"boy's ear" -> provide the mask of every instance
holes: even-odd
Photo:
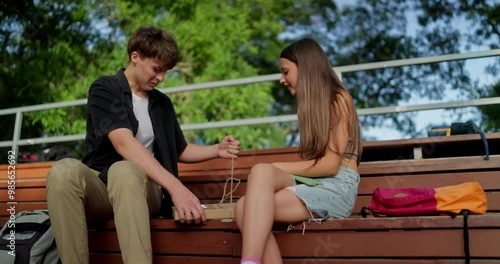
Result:
[[[138,59],[139,59],[139,55],[138,52],[134,51],[133,51],[130,56],[131,61],[134,65],[136,64]]]

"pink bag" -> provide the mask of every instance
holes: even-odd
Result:
[[[397,216],[409,216],[438,215],[442,214],[455,215],[463,211],[467,211],[473,214],[484,214],[487,209],[486,195],[478,182],[467,182],[461,184],[436,188],[429,187],[407,188],[378,188],[374,191],[369,207],[362,210],[362,215],[366,215],[365,209],[371,211],[374,215]]]
[[[421,188],[378,188],[374,191],[370,205],[368,209],[373,212],[378,214],[396,216],[407,216],[426,215],[435,214],[437,202],[435,198],[435,192],[434,188],[426,187]]]
[[[372,195],[372,199],[368,208],[363,207],[361,211],[362,217],[366,218],[367,214],[366,211],[371,211],[374,216],[414,216],[437,215],[446,214],[454,217],[459,214],[463,215],[464,234],[464,255],[467,264],[470,263],[469,236],[467,219],[469,214],[484,214],[487,210],[487,200],[484,191],[479,183],[475,182],[467,182],[461,184],[437,188],[427,187],[405,188],[377,188]]]

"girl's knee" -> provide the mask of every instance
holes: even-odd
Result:
[[[264,177],[269,180],[271,175],[273,172],[274,168],[271,164],[265,163],[260,163],[253,166],[250,173],[248,177],[248,181],[253,181],[257,179],[264,178]]]
[[[234,209],[235,211],[235,217],[237,224],[240,229],[242,228],[243,220],[244,202],[245,196],[243,196],[237,201]]]

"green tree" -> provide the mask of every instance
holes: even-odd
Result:
[[[292,4],[288,1],[263,0],[259,1],[183,1],[148,2],[109,1],[110,13],[121,15],[111,16],[110,25],[119,25],[126,33],[145,23],[155,24],[174,32],[183,53],[182,60],[163,86],[178,86],[183,84],[200,83],[246,77],[269,73],[276,73],[278,69],[277,57],[285,42],[279,37],[287,27],[301,25],[305,26],[314,24],[314,17],[307,15],[316,10],[336,7],[332,1],[296,1]],[[272,91],[276,91],[276,83],[265,83],[171,95],[182,123],[197,123],[267,116],[274,113],[272,106],[284,102],[274,102]],[[202,141],[206,143],[212,143],[219,140],[224,134],[234,134],[241,139],[244,148],[255,148],[283,146],[287,135],[291,130],[296,129],[294,124],[280,124],[195,131],[186,133],[191,141]],[[286,98],[284,105],[289,105],[290,100]]]
[[[433,0],[426,0],[424,1],[417,1],[418,7],[423,10],[423,14],[419,18],[419,22],[422,26],[432,24],[441,31],[446,32],[450,25],[458,21],[463,25],[459,38],[449,43],[452,45],[461,46],[466,50],[469,50],[474,47],[478,47],[494,49],[500,48],[500,2],[488,0],[447,0],[443,1]],[[497,57],[494,63],[486,67],[485,73],[491,76],[494,82],[490,84],[483,84],[482,86],[478,80],[474,80],[468,93],[471,98],[490,97],[500,96],[500,80],[499,76],[500,64],[500,58]],[[497,105],[478,107],[483,120],[483,126],[486,131],[500,131],[500,111]]]
[[[85,97],[86,92],[83,86],[88,85],[88,75],[99,71],[101,63],[104,59],[99,55],[109,51],[111,46],[107,38],[96,29],[94,23],[97,17],[93,16],[93,2],[83,6],[80,1],[54,1],[50,0],[34,1],[14,1],[8,0],[0,2],[0,53],[2,57],[2,65],[0,69],[0,101],[3,108],[62,101]],[[62,109],[30,114],[24,117],[24,124],[22,132],[23,137],[38,137],[44,134],[53,133],[74,133],[82,130],[84,126],[83,108],[72,109]],[[3,139],[12,139],[13,121],[10,117],[0,121],[4,130]]]

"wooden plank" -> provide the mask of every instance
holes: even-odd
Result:
[[[367,258],[357,259],[352,258],[348,259],[327,257],[329,258],[310,257],[308,258],[290,259],[286,259],[282,262],[285,264],[352,264],[464,264],[464,259],[451,259],[435,258],[431,256],[424,259],[395,259],[391,258],[381,259],[372,258],[366,259]],[[472,264],[490,264],[500,263],[500,259],[473,259],[469,262]]]
[[[195,256],[153,256],[153,264],[170,264],[174,263],[193,264],[240,264],[239,260],[231,257],[221,257],[205,256],[201,257]],[[95,263],[118,264],[123,264],[120,254],[90,253],[90,263]]]
[[[16,192],[13,194],[15,198],[13,201],[19,202],[43,202],[47,200],[46,197],[46,189],[44,188],[16,188],[16,189],[12,191]],[[9,200],[9,193],[6,191],[0,189],[0,202],[9,202],[13,200]]]
[[[232,256],[232,233],[221,231],[183,231],[161,232],[152,232],[151,236],[153,251],[158,254],[170,254],[181,255],[186,254],[196,256],[205,256],[209,255],[216,256]],[[120,252],[117,236],[115,231],[103,231],[89,230],[89,247],[90,251],[108,252]]]
[[[459,216],[452,218],[448,216],[415,216],[413,217],[388,217],[376,218],[372,217],[364,218],[334,219],[325,220],[320,223],[314,222],[307,222],[305,230],[315,232],[320,231],[352,231],[375,230],[407,230],[430,229],[462,229],[463,225],[463,217]],[[208,220],[207,224],[199,225],[185,225],[170,219],[152,219],[150,222],[152,230],[167,232],[173,231],[177,232],[212,231],[239,232],[234,220],[229,219],[225,220]],[[469,216],[468,223],[469,228],[474,229],[500,229],[500,213],[489,213],[484,215],[473,215]],[[114,231],[115,226],[113,221],[109,220],[97,226],[90,226],[91,229]],[[302,233],[303,229],[303,223],[298,223],[293,226],[290,232],[297,232]],[[278,232],[286,231],[289,226],[276,224],[272,229]]]
[[[474,171],[500,170],[500,155],[490,156],[490,160],[486,161],[481,157],[462,157],[415,160],[380,161],[376,162],[361,162],[359,168],[359,172],[362,177],[374,176],[407,175],[433,173],[452,173]],[[208,163],[207,167],[196,170],[192,168],[180,171],[180,179],[186,182],[207,180],[222,181],[230,177],[231,168],[221,168],[218,164],[218,160],[213,160],[213,163]],[[257,163],[245,163],[244,161],[240,164],[235,164],[234,175],[241,179],[246,179],[251,167]],[[273,162],[275,158],[271,157],[266,157],[265,163]],[[284,161],[296,161],[299,159],[292,159]],[[212,164],[214,169],[209,169]]]
[[[500,190],[500,176],[500,170],[496,171],[474,172],[438,173],[434,174],[410,175],[387,176],[367,177],[361,177],[358,194],[367,194],[371,195],[377,187],[395,188],[406,187],[440,187],[454,185],[466,182],[478,182],[486,191],[491,190]],[[198,197],[204,199],[221,199],[226,188],[226,194],[230,189],[230,184],[225,185],[225,181],[209,180],[197,182],[193,181],[185,181],[181,178],[187,188],[188,188]],[[233,195],[241,197],[246,193],[246,175],[241,181],[237,187]],[[235,181],[232,186],[235,187],[237,182]]]
[[[41,200],[28,202],[26,201],[21,201],[17,200],[16,211],[43,209],[47,208],[46,202]],[[486,195],[488,203],[488,212],[496,212],[500,211],[500,192],[486,192]],[[358,196],[354,206],[353,213],[358,214],[363,206],[367,207],[370,203],[371,199],[371,195],[362,195]],[[11,206],[4,201],[0,202],[0,216],[6,216],[10,213],[6,210]],[[218,203],[220,200],[220,198],[214,199],[206,199],[199,193],[194,193],[201,198],[202,203]],[[32,198],[29,191],[27,192],[28,196],[24,198]],[[236,200],[239,198],[237,196],[233,198]],[[36,200],[35,198],[32,199]]]
[[[426,186],[435,187],[439,187],[453,185],[465,182],[477,181],[486,190],[500,190],[500,177],[495,177],[500,175],[500,169],[494,171],[472,172],[438,173],[432,174],[420,174],[416,175],[408,174],[393,176],[361,177],[358,194],[371,194],[375,188],[380,187],[394,188],[401,187],[422,187]],[[203,176],[191,177],[181,177],[181,181],[198,197],[212,199],[221,198],[224,191],[224,184],[227,179],[226,175],[221,175],[221,177]],[[32,182],[25,180],[22,182],[16,181],[16,194],[20,201],[38,201],[45,200],[45,198],[34,198],[34,200],[29,200],[19,197],[25,192],[29,190],[28,187],[35,187],[34,189],[38,189],[37,187],[45,187],[45,180],[39,179]],[[236,178],[242,180],[236,191],[234,196],[241,196],[245,194],[247,174],[235,175]],[[7,188],[7,181],[0,182],[0,201],[6,201],[6,192],[2,193],[1,190]],[[39,194],[45,196],[44,191],[38,190]],[[228,181],[227,190],[231,187]],[[238,183],[235,180],[234,186]]]
[[[300,160],[295,148],[287,148],[283,149],[275,149],[252,151],[242,151],[234,161],[233,168],[250,168],[254,165],[260,163],[264,163],[286,161],[296,161]],[[179,163],[179,172],[200,171],[225,170],[230,170],[232,162],[230,159],[223,159],[219,158],[203,162],[189,164]]]
[[[11,206],[15,206],[16,212],[35,210],[42,209],[47,209],[47,203],[45,202],[36,202],[34,203],[22,203],[12,204],[0,203],[0,217],[10,216],[10,212],[6,210]]]
[[[483,143],[479,134],[474,134],[470,135],[456,135],[448,137],[439,137],[419,138],[400,140],[365,142],[363,151],[362,162],[372,161],[407,159],[418,159],[419,154],[423,159],[464,156],[485,156],[485,148]],[[488,140],[490,155],[495,155],[500,154],[500,140],[497,134],[486,134]],[[414,149],[422,149],[416,154]]]
[[[417,260],[413,259],[376,259],[372,258],[368,259],[358,259],[326,258],[312,258],[286,259],[282,260],[284,264],[464,264],[464,259],[444,259],[434,258]],[[174,263],[193,264],[240,264],[240,259],[236,257],[230,258],[215,257],[177,256],[153,256],[153,264],[170,264]],[[122,264],[121,255],[117,254],[106,254],[90,253],[90,263]],[[500,263],[500,259],[472,259],[470,263],[473,264],[493,264]]]
[[[15,189],[22,188],[41,187],[45,187],[46,185],[46,178],[36,178],[32,179],[16,179],[15,182]],[[4,189],[8,188],[8,180],[0,180],[0,189]]]
[[[53,163],[54,162],[48,163],[42,163],[24,164],[20,164],[12,165],[16,168],[9,168],[9,165],[0,165],[0,179],[8,179],[8,172],[15,170],[15,175],[16,179],[31,178],[45,178]]]
[[[334,230],[339,231],[357,231],[380,230],[408,230],[431,229],[441,229],[445,228],[452,229],[463,229],[463,217],[459,216],[452,218],[448,216],[415,216],[413,217],[384,217],[376,218],[372,217],[364,218],[332,219],[327,220],[320,223],[310,222],[306,223],[305,231],[330,231]],[[468,219],[468,225],[470,229],[481,228],[485,228],[500,229],[500,214],[496,213],[490,213],[483,215],[470,215]],[[297,232],[301,233],[304,229],[303,223],[297,223],[292,227],[293,232]],[[281,231],[285,231],[290,227],[287,225],[275,225],[274,230]]]
[[[468,157],[448,158],[425,160],[406,160],[394,161],[372,162],[365,162],[360,164],[359,171],[362,176],[391,175],[403,175],[433,172],[443,172],[479,170],[500,170],[500,156],[496,155],[490,157],[490,161],[486,161],[480,157]],[[227,160],[217,159],[198,164],[190,164],[184,167],[185,170],[180,170],[180,178],[184,181],[198,181],[202,179],[217,181],[227,179],[230,174],[230,167],[220,164],[229,162]],[[241,157],[235,160],[235,175],[239,178],[245,179],[253,165],[260,162],[269,162],[276,161],[278,156],[282,159],[292,161],[299,159],[286,159],[283,155],[273,155],[266,157],[260,154],[259,158],[252,158],[252,162],[245,160],[245,157]],[[42,184],[40,180],[46,177],[46,173],[30,176],[29,173],[36,173],[36,171],[25,171],[22,169],[16,171],[24,176],[20,177],[16,177],[16,183],[19,182],[20,186],[30,186],[24,179],[33,179],[38,185]],[[0,187],[7,187],[7,173],[0,174]]]
[[[435,258],[456,258],[463,257],[463,230],[438,230],[367,232],[325,231],[317,232],[278,233],[274,234],[279,245],[282,256],[287,257],[346,257],[357,257],[372,258],[376,257],[407,258],[423,258],[431,256]],[[488,230],[475,229],[470,231],[470,251],[472,257],[500,258],[500,252],[497,247],[500,243],[500,229]],[[236,257],[241,255],[241,237],[235,239],[234,249]]]
[[[370,149],[388,148],[400,146],[406,146],[410,147],[427,145],[447,143],[445,144],[457,144],[459,145],[465,142],[481,142],[480,134],[465,134],[463,135],[455,135],[447,137],[446,136],[428,137],[420,138],[402,139],[388,140],[366,141],[363,142],[363,150]],[[489,141],[495,141],[500,140],[500,131],[495,133],[485,133],[486,139]]]
[[[16,166],[17,169],[21,169],[40,168],[46,168],[50,169],[54,162],[50,161],[52,162],[45,162],[27,163],[17,163]],[[0,172],[7,171],[9,165],[7,164],[0,164]]]
[[[388,188],[417,187],[440,187],[454,185],[466,182],[477,182],[482,186],[484,190],[500,190],[500,170],[494,170],[496,171],[474,172],[435,173],[435,174],[430,173],[419,175],[406,174],[394,176],[362,177],[359,184],[358,194],[372,194],[375,188],[379,187]]]
[[[407,160],[393,161],[369,162],[361,163],[358,169],[359,173],[364,176],[375,175],[393,175],[412,174],[432,172],[448,172],[465,171],[496,170],[500,168],[500,158],[499,154],[494,156],[490,156],[490,160],[485,160],[481,157],[466,157],[444,158],[440,158],[424,160]]]

